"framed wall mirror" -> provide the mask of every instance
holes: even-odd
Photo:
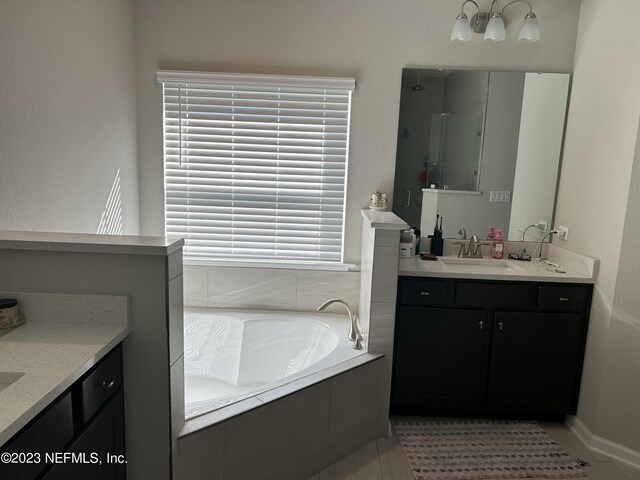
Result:
[[[469,235],[486,236],[489,226],[502,229],[509,240],[539,241],[552,226],[570,85],[570,74],[405,68],[402,75],[393,205],[393,211],[410,225],[420,227],[423,237],[433,230],[437,213],[443,217],[444,238],[460,238],[462,229]]]

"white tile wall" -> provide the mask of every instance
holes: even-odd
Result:
[[[171,433],[172,445],[176,443],[179,435],[185,423],[184,379],[184,356],[180,356],[178,360],[170,367],[171,397]]]
[[[352,307],[354,311],[358,311],[360,288],[360,272],[338,272],[303,270],[299,270],[298,274],[297,297],[297,310],[302,311],[313,311],[325,301],[332,298],[339,298],[345,300]],[[344,309],[337,305],[328,308],[326,312],[343,313]]]
[[[183,289],[183,275],[181,274],[169,281],[168,288],[168,302],[169,342],[169,365],[173,365],[178,358],[183,354],[184,348],[184,326]]]
[[[360,272],[343,272],[306,270],[193,266],[184,266],[184,305],[191,307],[236,308],[278,310],[313,311],[324,302],[332,298],[339,298],[347,301],[355,312],[359,312],[360,294]],[[329,312],[340,313],[344,311],[338,306],[328,308]]]
[[[191,307],[207,307],[208,278],[208,268],[203,266],[196,266],[186,265],[183,267],[184,287],[184,305]]]
[[[380,353],[386,356],[391,357],[393,353],[394,329],[395,321],[395,303],[387,303],[373,302],[370,306],[370,317],[369,340],[368,352],[373,353]]]
[[[207,307],[226,308],[275,309],[295,310],[297,302],[297,274],[296,270],[223,267],[208,267],[208,292]]]
[[[223,476],[224,442],[224,424],[221,424],[199,431],[197,435],[193,435],[185,437],[179,439],[178,448],[178,456],[173,458],[177,465],[175,469],[178,473],[177,480],[196,480],[200,479],[215,480],[222,480]]]
[[[331,393],[331,382],[323,382],[311,388],[300,391],[235,418],[225,422],[225,444],[224,479],[279,478],[294,478],[297,467],[297,454],[299,450],[313,445],[320,439],[327,437],[327,426],[329,422],[329,410],[325,407],[330,403]]]
[[[216,479],[235,480],[258,479],[304,479],[387,432],[387,408],[385,399],[387,359],[379,357],[332,378],[279,398],[243,414],[180,438],[174,460],[177,474],[174,480],[193,480]]]
[[[395,303],[397,292],[397,280],[399,256],[399,238],[395,247],[387,246],[375,247],[374,251],[372,284],[371,289],[371,302],[380,302]]]

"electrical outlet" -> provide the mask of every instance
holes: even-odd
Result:
[[[563,226],[559,226],[557,229],[558,233],[557,235],[560,239],[564,240],[568,240],[568,234],[569,230],[568,228]]]
[[[548,225],[547,221],[543,220],[539,220],[536,225],[536,228],[542,232],[544,232],[543,233],[547,231],[547,225]]]

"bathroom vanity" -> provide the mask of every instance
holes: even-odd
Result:
[[[548,270],[541,262],[481,261],[457,262],[455,258],[444,258],[437,262],[424,262],[418,259],[401,260],[396,318],[391,412],[404,414],[467,413],[480,414],[515,414],[537,416],[558,416],[576,412],[592,292],[592,279],[589,274],[569,271],[563,274]]]
[[[0,463],[0,477],[18,480],[28,480],[38,478],[44,480],[69,480],[90,478],[116,480],[125,478],[125,455],[122,359],[122,349],[120,344],[54,400],[0,449],[3,455],[8,455],[13,461]]]

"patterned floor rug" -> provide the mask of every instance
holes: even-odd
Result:
[[[559,447],[536,422],[480,420],[440,421],[431,419],[418,421],[394,421],[393,425],[404,452],[408,459],[416,480],[478,480],[501,479],[560,479],[585,477],[585,472],[579,464]]]

